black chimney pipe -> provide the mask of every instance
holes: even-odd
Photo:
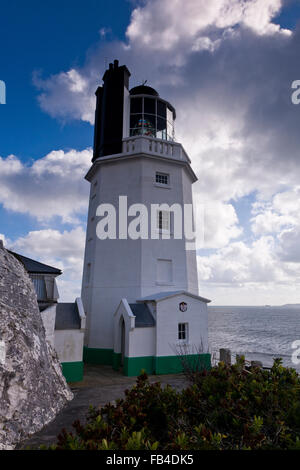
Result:
[[[119,66],[118,60],[114,60],[114,64],[110,64],[103,77],[103,86],[98,88],[96,92],[96,103],[95,120],[93,161],[104,156],[120,153],[122,152],[123,126],[124,114],[124,89],[129,89],[129,81],[130,73],[126,66]]]

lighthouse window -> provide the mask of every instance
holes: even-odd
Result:
[[[144,115],[144,135],[146,135],[154,137],[156,136],[156,119],[155,115],[145,114]]]
[[[154,137],[156,136],[155,123],[155,116],[143,115],[132,115],[131,118],[131,129],[130,133],[132,136],[145,135],[150,137]]]
[[[186,341],[187,339],[187,331],[188,327],[187,323],[179,323],[178,326],[178,339],[181,341]]]
[[[156,183],[164,185],[169,185],[169,175],[167,174],[160,173],[156,173]]]
[[[145,98],[144,101],[144,113],[147,113],[155,115],[156,113],[156,100],[154,99],[149,98]]]
[[[137,114],[142,113],[143,110],[142,109],[143,99],[141,98],[132,98],[131,101],[131,114]]]
[[[170,215],[169,211],[158,211],[157,216],[157,228],[160,230],[164,230],[169,231],[170,229]]]
[[[157,138],[166,140],[167,139],[167,135],[166,120],[159,117],[157,119]]]
[[[140,96],[140,97],[131,97],[130,114],[130,136],[138,136],[143,135],[149,137],[165,140],[174,140],[174,128],[173,124],[174,120],[174,111],[167,103],[160,99]]]
[[[157,104],[157,114],[165,119],[166,119],[166,108],[167,108],[165,103],[161,101],[158,101]]]

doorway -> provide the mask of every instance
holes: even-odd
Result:
[[[124,365],[125,351],[125,324],[123,316],[121,319],[121,369],[123,370]]]

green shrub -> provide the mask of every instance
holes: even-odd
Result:
[[[125,399],[118,400],[115,405],[109,404],[98,410],[92,408],[88,416],[87,424],[83,426],[78,421],[74,423],[75,435],[62,431],[53,449],[124,450],[157,450],[273,449],[300,449],[300,380],[295,370],[282,367],[280,360],[276,360],[271,370],[253,369],[249,372],[241,362],[230,367],[226,366],[222,363],[208,371],[195,373],[192,379],[193,383],[181,392],[177,392],[169,386],[163,388],[160,383],[150,384],[145,373],[138,377],[136,385],[125,393]]]

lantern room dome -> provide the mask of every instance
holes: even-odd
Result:
[[[149,95],[158,97],[159,95],[157,91],[151,87],[149,86],[141,85],[135,87],[130,90],[130,95]]]

